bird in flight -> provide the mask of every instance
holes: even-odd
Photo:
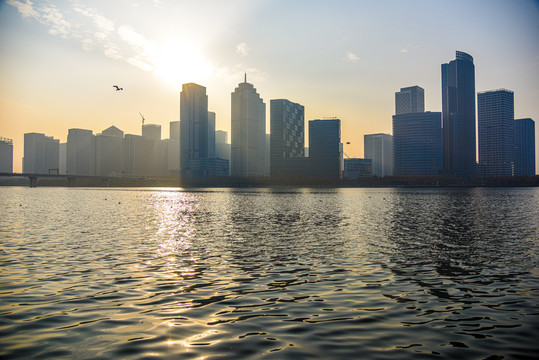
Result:
[[[112,86],[117,89],[115,90],[118,91],[123,90],[123,88],[118,87],[120,86],[114,85]]]

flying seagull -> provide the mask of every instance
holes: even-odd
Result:
[[[123,88],[118,87],[120,86],[114,85],[112,86],[117,89],[115,90],[118,91],[123,90]]]

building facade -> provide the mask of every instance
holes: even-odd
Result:
[[[424,112],[422,113],[413,113],[397,115],[393,115],[394,175],[437,175],[442,168],[442,143],[441,112]]]
[[[231,175],[242,177],[253,177],[264,176],[266,171],[265,157],[266,149],[266,106],[262,99],[252,84],[247,83],[246,79],[242,84],[241,82],[231,95]]]
[[[199,159],[208,158],[208,98],[205,87],[194,83],[183,84],[180,96],[180,175],[186,177],[198,177],[201,171],[199,168]]]
[[[24,136],[24,146],[23,169],[23,173],[30,173],[47,174],[51,172],[58,173],[59,171],[59,140],[39,133],[26,133]]]
[[[309,120],[309,167],[310,177],[326,178],[331,179],[339,179],[341,176],[341,159],[342,155],[341,136],[341,128],[339,119],[323,120]]]
[[[13,173],[13,142],[11,139],[0,137],[0,173]]]
[[[441,69],[442,77],[442,108],[443,130],[443,175],[472,178],[475,174],[476,160],[476,132],[475,109],[475,69],[472,56],[463,52],[457,51],[455,60],[442,65]]]
[[[343,179],[348,180],[356,180],[360,177],[367,177],[373,175],[372,169],[372,165],[373,161],[371,159],[351,158],[344,159],[344,164]]]
[[[515,152],[516,150],[515,159],[515,175],[519,176],[523,175],[532,176],[536,174],[535,140],[535,123],[531,118],[515,119],[515,135],[516,141]]]
[[[372,175],[380,177],[393,175],[393,135],[378,133],[380,134],[370,134],[364,135],[364,155],[365,159],[372,159]]]
[[[67,174],[74,175],[95,175],[95,141],[93,133],[91,130],[79,129],[68,129],[67,145],[66,146]]]
[[[481,92],[477,94],[478,117],[478,148],[479,162],[478,175],[485,176],[511,176],[514,174],[515,152],[515,132],[514,109],[514,92],[504,89]]]
[[[395,93],[395,114],[398,115],[408,113],[417,113],[424,112],[424,89],[418,86],[413,86],[411,87],[401,88],[400,91]]]
[[[304,110],[303,106],[285,99],[270,100],[270,176],[290,176],[293,164],[286,159],[301,157],[305,157],[304,150],[305,127]]]

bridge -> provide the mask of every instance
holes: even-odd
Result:
[[[62,179],[67,179],[69,187],[75,187],[77,183],[77,180],[90,180],[101,181],[104,186],[110,186],[111,180],[136,181],[144,180],[148,181],[157,179],[146,176],[102,176],[84,175],[60,174],[56,169],[52,169],[57,173],[0,173],[0,177],[25,177],[29,179],[29,186],[33,188],[37,187],[39,178]]]

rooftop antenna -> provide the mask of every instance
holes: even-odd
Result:
[[[245,72],[244,82],[247,83],[246,78],[246,74]]]
[[[145,119],[143,115],[139,112],[140,116],[141,114],[142,120],[142,125],[144,125],[144,123]]]

